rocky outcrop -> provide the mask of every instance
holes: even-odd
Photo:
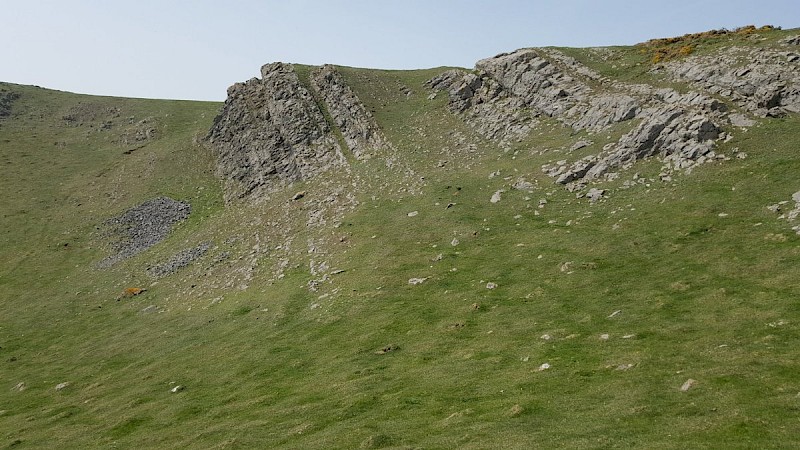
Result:
[[[236,84],[228,89],[228,97],[208,136],[208,142],[216,153],[218,161],[218,173],[226,181],[226,200],[247,197],[256,197],[280,188],[291,182],[307,179],[333,166],[345,164],[345,160],[328,124],[310,92],[300,82],[291,64],[275,63],[263,66],[261,70],[262,78]]]
[[[524,138],[537,124],[536,117],[545,116],[554,118],[577,131],[599,132],[617,123],[639,118],[639,124],[616,143],[599,154],[585,156],[572,164],[562,161],[557,165],[544,167],[545,172],[554,177],[559,184],[566,184],[599,177],[617,168],[625,167],[640,159],[656,155],[670,161],[673,168],[690,167],[694,161],[713,156],[714,141],[720,136],[720,124],[726,106],[717,100],[697,92],[682,94],[674,90],[611,81],[572,58],[555,49],[524,49],[478,61],[475,73],[450,70],[428,81],[427,86],[436,91],[448,91],[449,108],[486,137],[503,143]]]
[[[448,95],[448,107],[454,114],[460,114],[465,121],[482,136],[497,142],[502,146],[506,146],[527,136],[536,124],[535,115],[520,99],[508,94],[494,79],[461,70],[449,70],[428,81],[426,85],[434,91],[446,91]]]
[[[254,78],[244,83],[238,83],[228,89],[228,97],[207,138],[218,159],[217,173],[226,181],[226,201],[243,198],[259,198],[297,181],[310,179],[331,168],[348,166],[344,152],[349,151],[359,160],[368,159],[391,147],[372,115],[334,67],[329,65],[314,69],[311,73],[306,87],[291,64],[273,63],[261,67],[262,79]],[[387,156],[387,165],[393,157]]]
[[[690,57],[679,61],[671,62],[658,69],[677,80],[690,82],[699,88],[730,99],[748,111],[760,117],[779,116],[789,112],[800,112],[800,55],[795,52],[780,52],[762,48],[752,49],[733,47],[711,55]]]
[[[376,123],[372,115],[346,83],[340,73],[332,65],[326,65],[313,71],[311,75],[311,83],[317,94],[327,108],[327,110],[342,136],[349,149],[357,159],[367,159],[373,156],[381,150],[388,147],[389,143]]]
[[[0,119],[10,116],[13,103],[19,98],[19,94],[12,91],[8,91],[3,88],[0,92]]]

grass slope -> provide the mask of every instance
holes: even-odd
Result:
[[[769,119],[721,146],[729,155],[736,146],[749,158],[703,166],[673,182],[652,181],[620,190],[632,172],[609,184],[612,196],[594,206],[553,184],[539,166],[564,157],[565,149],[582,137],[546,121],[540,132],[506,152],[481,139],[445,110],[445,99],[428,100],[422,83],[439,70],[402,72],[341,69],[415,172],[425,177],[422,196],[375,186],[329,235],[338,245],[329,252],[330,266],[344,270],[312,293],[307,257],[297,254],[284,277],[271,280],[272,256],[262,256],[246,289],[223,287],[235,262],[213,265],[208,259],[154,284],[144,269],[197,241],[213,239],[219,246],[231,235],[233,260],[248,255],[258,233],[263,245],[279,246],[270,226],[298,187],[256,205],[223,206],[211,156],[195,141],[207,130],[220,104],[89,97],[6,84],[21,95],[10,118],[0,123],[0,444],[19,448],[796,448],[800,426],[800,239],[765,206],[790,198],[800,169],[800,118]],[[92,265],[107,254],[95,227],[105,219],[158,194],[191,202],[194,213],[165,242],[108,271]],[[145,117],[158,133],[128,155],[124,136]],[[313,237],[299,211],[286,213],[298,243]],[[126,286],[148,287],[148,293],[117,302],[116,297]],[[644,179],[657,178],[658,162],[644,162],[635,168]],[[531,193],[508,189],[522,175],[538,187]],[[597,147],[623,130],[592,136]],[[379,167],[356,164],[353,170],[365,176]],[[570,51],[592,65],[593,51]],[[499,203],[489,203],[494,191],[506,189]],[[679,389],[687,379],[698,380],[687,393]],[[145,306],[158,305],[161,313],[143,314]],[[427,278],[421,285],[409,286],[409,278]]]

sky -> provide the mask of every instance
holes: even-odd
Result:
[[[47,0],[0,0],[2,19],[0,26],[0,80],[95,95],[224,101],[228,85],[257,76],[262,64],[277,61],[317,65],[326,64],[388,69],[410,69],[443,66],[473,67],[477,60],[523,47],[556,45],[578,47],[633,44],[653,38],[752,24],[800,28],[800,0],[561,0],[557,1],[517,0],[262,0]]]

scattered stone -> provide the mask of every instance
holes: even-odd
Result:
[[[548,334],[542,334],[544,335],[540,336],[540,339],[547,341],[552,339],[552,336]]]
[[[686,392],[696,385],[697,381],[691,378],[684,382],[680,389],[681,392]]]
[[[496,289],[498,285],[496,283],[492,282],[488,282],[486,285],[486,289]]]
[[[185,390],[185,386],[181,385],[177,385],[170,389],[171,394],[172,393],[177,393],[182,391]]]
[[[591,203],[595,203],[604,197],[606,190],[604,189],[591,188],[587,194],[586,193],[586,197],[590,200]]]
[[[451,246],[458,246],[460,242],[459,241],[457,238],[453,238],[451,242]]]
[[[618,315],[623,311],[621,310],[617,310],[613,312],[608,316],[608,318],[612,318],[617,316]]]
[[[26,383],[24,382],[19,382],[10,390],[14,391],[21,392],[25,390],[27,387]]]
[[[497,190],[492,196],[490,200],[491,203],[497,203],[501,200],[501,196],[503,192],[506,192],[503,190]]]
[[[520,415],[524,412],[524,410],[519,404],[515,404],[509,411],[509,416],[512,417],[516,417]]]
[[[418,285],[423,283],[430,277],[427,277],[423,278],[412,278],[408,280],[408,284],[413,285]]]
[[[187,203],[178,201],[165,197],[159,197],[145,202],[128,210],[120,216],[108,220],[103,224],[109,229],[105,235],[119,239],[111,245],[116,253],[104,259],[98,263],[98,267],[107,268],[119,262],[150,248],[165,239],[174,225],[186,219],[191,211],[191,206]]]
[[[56,385],[55,388],[56,391],[61,391],[65,389],[70,386],[70,383],[68,382],[63,382]]]
[[[513,189],[522,191],[531,192],[535,189],[535,186],[524,178],[518,178],[512,186]]]
[[[539,371],[543,371],[548,369],[552,367],[551,366],[549,363],[544,363],[540,365],[537,370]]]
[[[161,312],[163,311],[160,308],[155,305],[150,305],[140,310],[140,314],[149,314]]]
[[[208,242],[205,242],[195,247],[183,250],[175,255],[166,262],[147,269],[149,276],[156,278],[161,278],[174,273],[183,268],[188,266],[193,262],[203,256],[211,247],[212,243]]]
[[[306,191],[299,191],[301,192],[297,192],[292,198],[293,201],[296,201],[301,199],[306,196]]]
[[[412,211],[407,214],[408,217],[414,217],[418,215],[420,213],[417,211]]]
[[[569,148],[569,152],[571,152],[584,148],[593,144],[593,142],[588,140],[579,140]]]
[[[629,363],[627,364],[619,364],[616,368],[616,370],[621,371],[625,371],[630,369],[634,367],[634,365]]]
[[[394,351],[399,350],[399,346],[392,344],[390,344],[375,352],[376,355],[381,355]]]
[[[609,340],[610,336],[609,334],[601,334],[599,338],[601,340]]]

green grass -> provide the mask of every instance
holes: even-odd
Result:
[[[721,147],[723,154],[738,146],[749,158],[705,165],[674,181],[619,189],[634,171],[609,184],[610,198],[593,206],[556,185],[540,171],[541,164],[568,157],[563,151],[582,137],[553,122],[506,152],[483,140],[445,109],[446,98],[430,99],[422,83],[441,70],[402,72],[340,69],[383,128],[414,177],[388,169],[376,160],[353,164],[353,174],[331,173],[257,203],[224,206],[210,151],[196,143],[206,132],[220,104],[88,97],[8,84],[22,95],[9,118],[0,123],[0,188],[0,368],[0,445],[22,448],[281,448],[611,448],[796,448],[800,413],[799,287],[800,239],[765,206],[791,198],[800,166],[800,118],[769,119]],[[93,268],[108,252],[94,227],[127,208],[160,194],[191,202],[194,213],[161,244],[107,271]],[[337,226],[306,227],[310,202],[327,197],[331,186],[359,179],[358,204]],[[145,268],[207,239],[217,246],[192,266],[154,283]],[[130,154],[119,141],[131,116],[156,122],[158,136]],[[342,271],[310,291],[309,261],[312,257]],[[81,103],[99,116],[74,127],[61,118]],[[532,195],[508,187],[521,175],[538,186]],[[96,131],[110,106],[122,110],[109,130]],[[633,170],[656,180],[660,165],[650,160]],[[120,291],[132,286],[149,288],[144,295],[117,301]],[[473,153],[458,145],[452,133],[459,133],[478,146]],[[320,241],[325,253],[309,256],[305,246],[309,239]],[[301,188],[309,191],[302,202],[286,203]],[[687,393],[678,389],[689,377],[698,381]],[[488,202],[497,189],[507,189],[498,204]],[[284,258],[289,260],[281,278],[274,271]],[[413,184],[422,191],[416,196],[399,187]],[[606,135],[594,135],[594,148],[603,146]],[[408,285],[412,277],[428,277],[420,286]],[[560,270],[564,262],[572,262],[571,274]],[[142,313],[151,304],[163,312]],[[214,263],[224,250],[232,256]]]

